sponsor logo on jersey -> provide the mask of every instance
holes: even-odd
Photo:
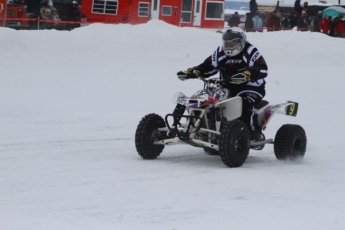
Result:
[[[252,58],[251,61],[255,63],[257,61],[259,61],[260,57],[259,59],[260,55],[260,53],[258,52],[256,52]]]
[[[227,64],[237,64],[242,62],[242,60],[238,60],[230,59],[231,60],[227,60],[226,63]]]
[[[236,66],[238,64],[242,63],[242,60],[238,60],[230,59],[231,60],[227,60],[225,64],[230,67],[230,66],[233,67],[231,66]]]
[[[214,53],[212,55],[212,61],[216,61],[217,52],[215,50]]]
[[[258,95],[253,93],[247,93],[247,96],[246,97],[250,99],[255,100],[258,98]]]

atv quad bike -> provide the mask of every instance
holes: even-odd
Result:
[[[188,144],[192,146],[202,148],[208,153],[214,155],[220,155],[221,159],[226,166],[231,167],[241,167],[246,160],[250,150],[262,150],[266,144],[273,144],[275,156],[279,160],[293,160],[303,158],[306,152],[307,138],[304,130],[300,125],[290,124],[285,124],[280,127],[276,134],[274,139],[267,139],[263,133],[259,140],[251,141],[250,133],[246,125],[238,119],[241,115],[242,107],[242,98],[237,96],[229,98],[230,93],[227,89],[222,87],[223,83],[218,79],[208,79],[198,78],[204,82],[204,88],[198,91],[189,98],[179,91],[174,98],[177,105],[173,113],[167,115],[163,118],[156,114],[152,113],[144,116],[137,127],[135,138],[136,149],[139,155],[145,159],[154,159],[158,157],[166,145],[181,144]],[[272,105],[267,101],[263,100],[255,106],[258,116],[258,121],[264,131],[269,122],[275,114],[282,114],[290,116],[296,116],[298,109],[298,103],[289,101],[285,103]],[[236,74],[230,78],[231,83],[238,84],[246,81],[245,75],[241,74]],[[179,80],[185,80],[188,76],[186,72],[181,71],[177,73]]]

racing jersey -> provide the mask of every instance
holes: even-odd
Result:
[[[204,77],[207,78],[216,74],[219,72],[221,80],[225,79],[238,73],[242,73],[243,71],[248,70],[251,72],[251,77],[258,80],[253,82],[249,81],[241,84],[245,85],[257,87],[264,86],[265,82],[264,78],[266,77],[268,72],[268,68],[266,62],[263,57],[260,53],[257,48],[248,42],[246,42],[245,46],[241,53],[235,56],[231,57],[225,55],[224,51],[222,46],[220,46],[202,63],[194,68],[204,73]]]

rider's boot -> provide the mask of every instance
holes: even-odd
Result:
[[[254,113],[253,117],[253,121],[252,125],[254,126],[254,130],[251,129],[250,132],[250,140],[255,141],[263,140],[262,139],[263,135],[262,133],[262,129],[260,125],[258,123],[258,114],[256,113]]]
[[[258,122],[253,121],[252,126],[248,120],[246,120],[245,124],[246,124],[249,130],[250,134],[250,140],[252,141],[256,141],[261,139],[262,133],[262,128],[257,124]],[[253,128],[254,125],[254,130]]]

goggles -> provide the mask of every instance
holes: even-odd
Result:
[[[223,41],[223,49],[226,50],[234,50],[238,48],[241,44],[241,40],[240,38],[236,38],[231,40],[225,41]]]

